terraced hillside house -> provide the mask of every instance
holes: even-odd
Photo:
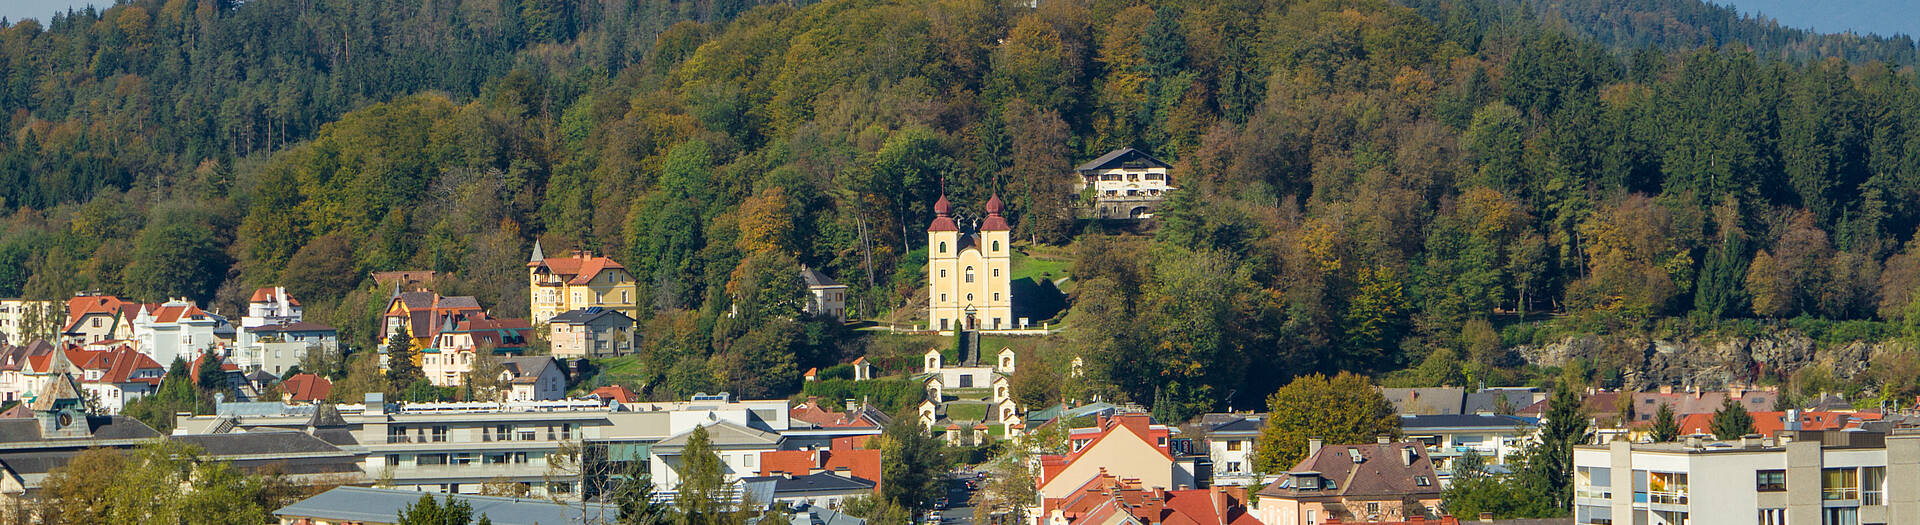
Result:
[[[1168,193],[1175,190],[1168,176],[1171,166],[1143,152],[1130,148],[1119,148],[1075,168],[1077,176],[1073,189],[1080,197],[1080,203],[1092,218],[1107,219],[1150,219],[1153,213]]]
[[[634,319],[618,311],[597,307],[569,310],[550,319],[547,324],[551,352],[555,357],[570,358],[593,358],[610,357],[631,354],[637,347],[637,342]]]
[[[546,257],[537,240],[527,266],[529,280],[530,312],[532,323],[539,325],[569,310],[594,307],[618,311],[630,318],[638,318],[638,289],[634,278],[624,266],[608,257],[593,255],[590,251],[578,250],[565,257]]]

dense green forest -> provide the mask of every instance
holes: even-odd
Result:
[[[857,315],[912,308],[923,277],[922,232],[941,190],[969,217],[997,191],[1022,242],[1072,246],[1073,302],[1057,352],[1085,357],[1098,387],[1022,379],[1040,398],[1087,387],[1179,417],[1270,393],[1293,374],[1322,371],[1459,375],[1497,384],[1521,373],[1491,324],[1549,311],[1603,330],[1748,318],[1919,321],[1920,97],[1905,40],[1778,35],[1764,20],[1705,21],[1726,10],[1654,11],[1660,4],[1560,3],[1563,23],[1545,23],[1535,8],[1496,0],[1394,4],[1385,0],[1157,1],[838,0],[815,3],[517,0],[376,2],[372,0],[142,1],[0,29],[0,191],[8,214],[0,238],[0,295],[58,298],[88,288],[145,299],[187,295],[232,312],[252,287],[283,283],[359,348],[371,348],[373,315],[389,293],[362,278],[369,271],[422,268],[443,271],[442,293],[473,295],[507,316],[526,311],[521,267],[531,243],[610,254],[634,270],[651,305],[643,351],[660,392],[792,393],[800,371],[863,353],[862,339],[798,317],[798,263],[812,264],[852,286]],[[1066,213],[1072,165],[1124,145],[1173,161],[1178,190],[1149,235],[1111,235]],[[1646,15],[1705,27],[1697,33],[1608,22]]]

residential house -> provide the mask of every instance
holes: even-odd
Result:
[[[784,437],[773,431],[753,428],[729,421],[716,421],[698,426],[705,427],[713,451],[720,457],[726,481],[730,483],[760,472],[760,459],[764,453],[781,450]],[[677,487],[680,483],[679,469],[682,464],[682,455],[693,429],[688,429],[651,445],[650,469],[655,487]]]
[[[596,358],[626,355],[636,351],[638,341],[636,336],[634,319],[618,311],[599,307],[589,307],[564,312],[548,320],[548,335],[552,354],[557,357],[568,358]]]
[[[544,256],[537,241],[528,264],[529,290],[532,322],[541,324],[566,311],[594,307],[618,311],[630,318],[638,318],[638,289],[634,277],[619,263],[607,257],[594,255],[589,251],[577,250],[570,256],[549,258]]]
[[[62,315],[59,311],[61,304],[55,301],[24,300],[26,299],[0,299],[0,344],[8,344],[19,345],[37,337],[44,337],[51,328],[57,327]]]
[[[1201,430],[1213,466],[1212,475],[1212,485],[1253,485],[1263,483],[1264,479],[1254,471],[1254,448],[1266,423],[1264,414],[1207,414],[1202,417]]]
[[[484,310],[472,296],[444,297],[429,291],[399,292],[397,288],[383,312],[383,321],[380,327],[379,338],[383,343],[404,328],[415,350],[423,349],[433,345],[436,329],[475,315],[484,315]]]
[[[484,348],[489,350],[493,356],[524,355],[532,330],[531,326],[525,319],[494,319],[481,314],[442,318],[443,325],[433,333],[433,345],[418,351],[424,377],[437,386],[451,387],[464,385],[466,373],[471,372],[475,353]]]
[[[1139,480],[1123,478],[1103,473],[1089,480],[1078,489],[1061,498],[1051,498],[1043,501],[1043,513],[1036,518],[1036,523],[1047,525],[1148,524],[1264,525],[1249,512],[1246,490],[1240,487],[1216,487],[1208,489],[1171,490],[1141,486]]]
[[[1584,525],[1632,523],[1659,525],[1903,524],[1920,522],[1920,432],[1903,429],[1838,431],[1782,430],[1779,437],[1716,441],[1694,437],[1678,443],[1632,443],[1619,439],[1603,445],[1575,445],[1573,453],[1574,523]]]
[[[115,296],[94,294],[79,294],[67,301],[67,317],[62,329],[61,342],[83,344],[111,340],[128,340],[134,337],[132,323],[142,309],[151,310],[158,309],[159,305],[137,303],[123,300]]]
[[[285,403],[296,404],[317,403],[325,400],[330,393],[332,388],[331,381],[323,377],[310,373],[300,373],[289,377],[280,383]]]
[[[80,384],[84,392],[93,399],[97,406],[96,414],[107,415],[118,414],[126,404],[156,392],[161,381],[167,371],[165,367],[146,355],[125,346],[121,346],[112,350],[96,351],[73,348],[65,351],[67,359],[80,374]]]
[[[596,388],[589,393],[587,397],[602,400],[603,403],[610,404],[615,402],[622,403],[633,403],[639,401],[640,397],[638,393],[634,392],[623,385],[609,385]]]
[[[1097,476],[1107,475],[1138,480],[1145,487],[1178,490],[1200,487],[1195,475],[1195,463],[1188,458],[1175,458],[1170,428],[1154,422],[1145,413],[1122,413],[1098,418],[1094,427],[1069,429],[1069,450],[1063,454],[1040,456],[1036,484],[1041,500],[1064,498],[1079,490]]]
[[[243,329],[240,343],[232,355],[237,365],[245,369],[263,371],[279,375],[299,364],[309,351],[336,351],[340,347],[337,331],[330,326],[304,321],[297,321],[281,324],[262,325]]]
[[[30,393],[38,391],[44,385],[44,378],[49,376],[48,360],[57,350],[53,345],[44,340],[36,340],[31,343],[15,345],[0,345],[0,404],[29,397]]]
[[[514,357],[503,360],[503,378],[509,386],[507,399],[511,401],[544,401],[564,399],[567,381],[565,372],[556,360],[548,356],[535,356],[533,357]]]
[[[1168,193],[1175,190],[1169,178],[1171,166],[1143,152],[1129,148],[1119,148],[1075,168],[1077,176],[1072,190],[1083,198],[1083,205],[1091,204],[1091,218],[1110,219],[1149,219]]]
[[[1497,415],[1511,415],[1524,408],[1546,399],[1547,393],[1542,389],[1530,387],[1493,387],[1466,394],[1462,410],[1462,414]]]
[[[1345,522],[1403,521],[1413,517],[1430,518],[1439,516],[1442,489],[1424,443],[1415,441],[1389,442],[1383,437],[1379,443],[1323,446],[1318,439],[1310,440],[1308,457],[1296,464],[1276,482],[1259,491],[1253,514],[1268,525],[1320,525],[1336,519]]]
[[[1000,214],[1003,206],[996,194],[985,205],[986,216],[973,233],[963,233],[953,218],[949,202],[943,194],[934,205],[935,217],[927,229],[929,248],[928,260],[929,326],[943,332],[954,330],[1006,330],[1024,328],[1024,322],[1016,323],[1012,310],[1010,226]]]
[[[242,317],[241,329],[270,325],[275,325],[299,322],[304,321],[304,309],[298,301],[287,293],[285,287],[263,287],[255,290],[250,297],[247,314]]]
[[[862,497],[876,497],[878,484],[872,480],[826,472],[812,474],[778,474],[769,476],[745,477],[740,480],[749,493],[766,492],[767,496],[757,503],[764,505],[785,504],[792,508],[815,506],[838,510],[847,499]]]
[[[764,476],[829,474],[869,481],[869,491],[877,492],[882,478],[882,452],[877,448],[858,449],[857,443],[870,441],[861,437],[843,437],[833,439],[827,448],[812,446],[804,448],[761,452],[757,476]]]
[[[193,362],[203,352],[216,349],[219,344],[214,332],[220,321],[184,298],[175,298],[152,309],[142,306],[132,322],[132,333],[136,349],[161,363],[172,363],[177,357]]]
[[[827,318],[839,322],[846,321],[845,310],[847,286],[838,282],[822,273],[803,264],[800,269],[801,277],[809,292],[808,302],[803,307],[803,311],[811,316]]]
[[[1488,464],[1505,464],[1516,454],[1538,440],[1536,434],[1539,423],[1538,419],[1512,416],[1467,414],[1401,416],[1401,429],[1406,439],[1423,443],[1441,477],[1450,479],[1454,461],[1471,450]]]
[[[1677,416],[1715,412],[1721,409],[1724,401],[1732,398],[1749,412],[1771,411],[1775,406],[1779,395],[1772,390],[1735,389],[1724,392],[1675,392],[1669,387],[1664,387],[1658,392],[1632,392],[1632,421],[1636,423],[1650,423],[1662,405],[1670,406]]]
[[[1400,415],[1424,415],[1461,414],[1466,393],[1465,389],[1453,387],[1438,387],[1434,388],[1379,388],[1380,392],[1395,408]]]
[[[393,525],[402,511],[418,503],[421,493],[414,490],[341,486],[273,511],[281,525]],[[613,505],[601,503],[582,503],[561,504],[534,498],[484,496],[455,493],[446,496],[471,508],[474,516],[485,516],[489,522],[498,525],[531,525],[560,523],[586,525],[611,525],[618,522],[620,510]]]

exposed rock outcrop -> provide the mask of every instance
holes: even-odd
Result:
[[[1581,335],[1569,336],[1555,343],[1516,346],[1513,350],[1529,363],[1541,366],[1564,366],[1576,359],[1583,359],[1603,368],[1621,368],[1622,386],[1631,389],[1646,389],[1663,386],[1715,389],[1754,382],[1764,376],[1784,376],[1808,366],[1829,366],[1836,378],[1849,379],[1866,370],[1870,356],[1901,343],[1856,341],[1824,346],[1798,332],[1784,331],[1755,337],[1722,337],[1706,336],[1682,339],[1648,339],[1636,336],[1602,335]]]

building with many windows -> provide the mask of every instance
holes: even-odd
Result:
[[[1130,148],[1119,148],[1074,169],[1078,175],[1073,188],[1081,197],[1081,204],[1090,206],[1091,215],[1095,218],[1108,219],[1143,219],[1152,217],[1152,213],[1169,192],[1175,190],[1168,177],[1171,166],[1143,152]]]
[[[630,318],[638,318],[638,289],[634,278],[623,265],[607,257],[593,255],[590,251],[578,250],[566,257],[546,257],[537,242],[526,266],[528,270],[531,320],[534,325],[543,324],[554,317],[571,310],[593,307],[619,311]]]
[[[1736,441],[1710,441],[1698,436],[1676,443],[1630,443],[1621,439],[1608,444],[1575,446],[1575,523],[1583,525],[1639,524],[1658,525],[1851,525],[1920,523],[1920,432],[1899,431],[1832,431],[1782,430],[1776,438],[1749,437]]]

